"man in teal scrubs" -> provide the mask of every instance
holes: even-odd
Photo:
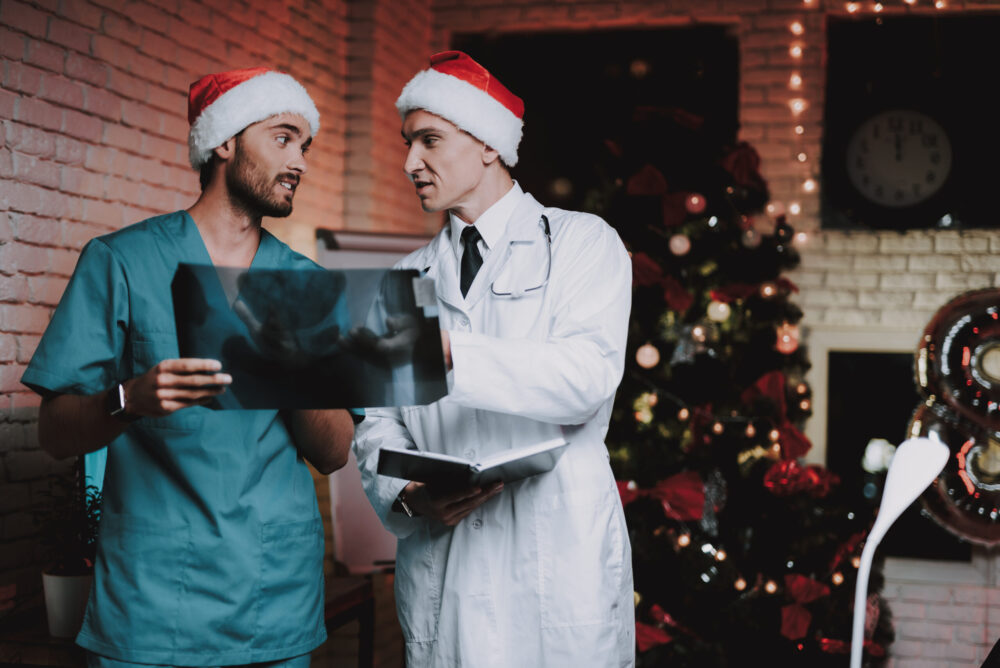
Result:
[[[207,76],[192,84],[189,101],[191,164],[201,172],[202,195],[190,209],[154,217],[90,241],[21,382],[43,395],[39,418],[39,442],[55,457],[78,456],[108,445],[103,510],[94,582],[78,644],[87,649],[89,665],[233,666],[254,664],[308,667],[309,653],[326,639],[323,615],[323,530],[312,479],[304,459],[326,474],[344,465],[354,430],[347,410],[213,410],[206,406],[232,381],[215,359],[179,359],[170,285],[179,262],[258,269],[316,267],[260,227],[262,216],[287,216],[306,165],[305,154],[319,125],[319,113],[304,88],[290,76],[262,67]]]

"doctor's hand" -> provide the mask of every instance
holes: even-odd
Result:
[[[477,487],[437,496],[423,483],[410,481],[404,489],[407,504],[417,513],[439,521],[448,526],[454,526],[488,500],[503,491],[503,482],[498,482],[481,488]]]
[[[208,403],[216,396],[223,393],[232,380],[229,374],[221,373],[222,363],[213,359],[183,358],[163,360],[143,374],[123,383],[125,391],[125,412],[130,415],[160,417],[184,408]]]

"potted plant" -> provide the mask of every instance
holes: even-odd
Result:
[[[50,635],[62,638],[74,637],[80,629],[92,581],[102,500],[101,489],[85,482],[82,459],[71,478],[53,476],[50,488],[46,494],[50,502],[38,511],[36,517],[41,526],[41,546],[45,555],[42,575],[46,611]]]

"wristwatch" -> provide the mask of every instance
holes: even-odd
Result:
[[[105,409],[106,413],[117,420],[124,422],[133,422],[142,416],[130,414],[126,412],[126,403],[125,390],[122,383],[117,383],[107,391],[105,398]]]
[[[391,508],[392,511],[397,512],[404,512],[411,518],[418,515],[408,504],[405,497],[405,486],[399,493],[394,502]]]

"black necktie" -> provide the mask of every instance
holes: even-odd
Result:
[[[478,247],[478,241],[482,239],[481,235],[474,225],[469,225],[462,231],[461,239],[464,246],[464,250],[461,261],[461,277],[460,286],[463,297],[466,295],[478,271],[483,263],[483,259]]]

